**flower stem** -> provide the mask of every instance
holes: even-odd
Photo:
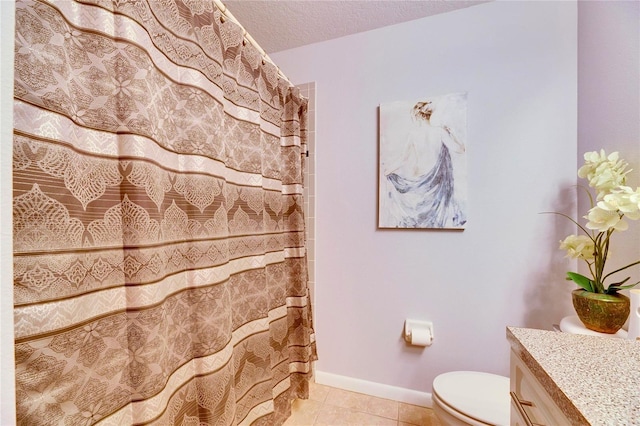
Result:
[[[624,270],[630,267],[640,264],[640,260],[637,261],[630,264],[615,270],[607,274],[602,278],[605,279],[610,276],[616,273]]]

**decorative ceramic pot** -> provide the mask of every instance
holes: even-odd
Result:
[[[598,332],[612,334],[616,333],[625,323],[630,313],[630,299],[626,296],[622,294],[606,294],[589,292],[582,289],[577,289],[572,292],[572,297],[573,305],[579,318],[587,328]]]

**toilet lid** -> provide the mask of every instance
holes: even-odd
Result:
[[[488,424],[497,425],[510,425],[510,387],[509,378],[484,372],[462,371],[455,371],[442,374],[436,377],[433,382],[433,391],[439,399],[455,410],[467,416]]]
[[[566,333],[573,334],[580,334],[601,336],[606,337],[623,338],[627,338],[628,332],[623,329],[618,330],[615,334],[609,334],[597,332],[592,330],[588,329],[583,325],[578,316],[567,316],[562,319],[559,326],[561,331]]]

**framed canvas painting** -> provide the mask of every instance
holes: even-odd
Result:
[[[425,98],[413,101],[400,101],[381,104],[379,108],[379,190],[378,227],[383,228],[464,229],[467,219],[466,122],[467,93],[456,93],[447,95]]]

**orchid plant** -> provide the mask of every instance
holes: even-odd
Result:
[[[589,221],[583,226],[569,216],[559,213],[573,222],[583,231],[584,235],[570,235],[560,242],[560,249],[566,250],[567,257],[584,260],[588,265],[591,277],[572,272],[567,272],[567,280],[571,280],[588,292],[614,294],[620,290],[634,287],[640,283],[626,284],[630,277],[611,284],[605,287],[605,280],[615,274],[636,265],[640,264],[640,260],[605,274],[605,265],[608,258],[611,239],[614,232],[628,230],[628,224],[625,219],[635,220],[640,219],[640,187],[635,190],[625,185],[627,174],[632,170],[627,170],[628,163],[619,158],[617,151],[607,155],[603,149],[599,152],[589,152],[584,155],[585,164],[578,170],[578,176],[588,180],[588,185],[596,191],[596,199],[586,187],[592,207],[584,218]]]

